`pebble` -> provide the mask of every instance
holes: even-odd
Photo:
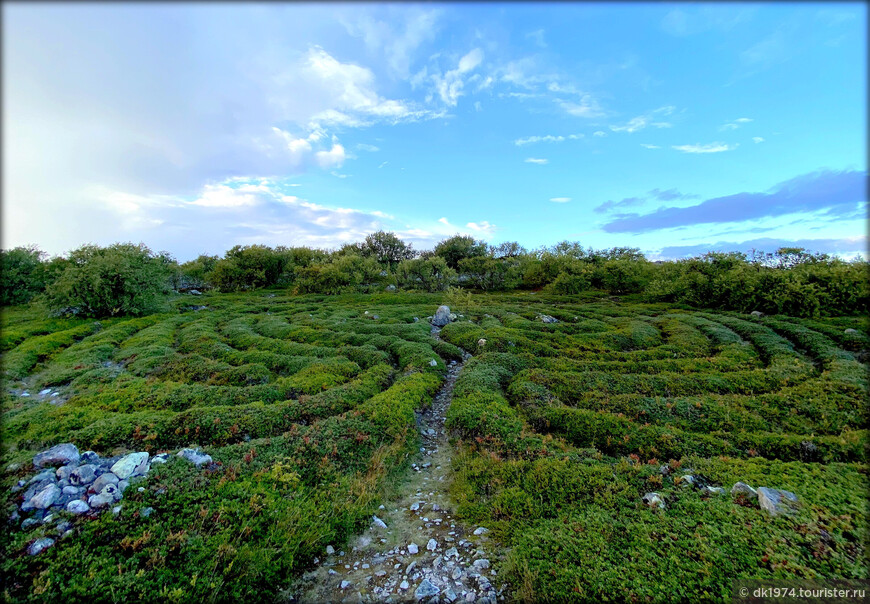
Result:
[[[413,555],[417,554],[419,550],[418,546],[414,543],[410,543],[408,547],[408,553]]]
[[[346,589],[352,585],[352,583],[346,580],[342,581],[340,586],[342,590]]]
[[[48,538],[42,538],[35,541],[28,547],[27,551],[30,556],[35,556],[54,545],[55,542],[54,539]]]
[[[434,538],[430,538],[427,544],[427,550],[431,551],[435,551],[437,548],[437,542]]]
[[[375,526],[386,529],[387,525],[379,518],[377,516],[373,516],[373,522]]]
[[[473,534],[477,536],[482,535],[489,532],[488,528],[483,527],[479,527],[473,531]]]
[[[403,580],[400,585],[399,588],[402,590],[407,590],[409,587],[409,583],[405,580]]]

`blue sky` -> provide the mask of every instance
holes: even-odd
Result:
[[[44,4],[6,2],[3,6],[3,248],[32,243],[55,255],[89,242],[140,241],[187,261],[200,253],[220,254],[235,244],[338,246],[378,229],[392,230],[422,250],[459,231],[493,243],[517,241],[531,249],[569,238],[591,247],[634,246],[655,258],[795,244],[850,257],[867,250],[867,36],[865,3],[733,4],[717,3],[389,4],[216,3]]]

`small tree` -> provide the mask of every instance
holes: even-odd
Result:
[[[434,249],[434,254],[445,259],[448,266],[456,271],[459,267],[459,263],[462,259],[484,256],[487,254],[487,247],[485,242],[475,240],[470,236],[463,236],[458,234],[438,243]]]
[[[0,250],[0,304],[5,305],[21,304],[29,301],[44,289],[46,276],[44,268],[43,257],[46,255],[35,246],[31,245],[26,247],[17,247],[11,250]]]
[[[403,260],[412,259],[415,255],[411,245],[405,243],[392,232],[378,231],[367,236],[363,245],[363,255],[375,258],[378,263],[392,270]]]
[[[46,291],[50,306],[55,310],[90,317],[103,317],[129,314],[142,315],[157,310],[169,291],[168,280],[169,273],[166,254],[155,255],[144,244],[118,243],[104,248],[94,245],[86,245],[69,253],[68,265],[60,276]]]

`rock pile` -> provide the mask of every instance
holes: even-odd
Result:
[[[137,481],[143,480],[154,464],[166,463],[169,458],[169,453],[162,453],[151,457],[148,452],[135,452],[121,456],[102,458],[93,451],[80,452],[76,446],[70,443],[64,443],[36,454],[33,459],[33,466],[41,471],[29,478],[21,479],[11,490],[17,494],[18,507],[9,520],[16,522],[26,515],[19,528],[27,529],[37,525],[58,522],[58,534],[64,538],[72,532],[72,524],[63,521],[56,512],[64,511],[74,515],[94,517],[122,499],[124,491]],[[177,455],[199,466],[212,461],[211,457],[193,449],[183,449]],[[35,541],[28,549],[30,555],[36,555],[54,544],[53,539],[46,538]],[[119,505],[112,510],[116,514],[121,510]]]

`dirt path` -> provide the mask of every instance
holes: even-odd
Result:
[[[451,361],[446,379],[430,407],[417,414],[422,445],[407,478],[395,499],[384,503],[367,531],[351,539],[347,549],[329,547],[315,569],[305,574],[295,589],[294,602],[475,602],[493,604],[500,599],[503,588],[487,556],[488,535],[485,528],[464,526],[454,518],[448,494],[452,451],[444,427],[445,415],[451,401],[455,382],[465,362],[471,356],[466,354],[462,362]],[[432,334],[437,339],[439,330],[433,327]]]

